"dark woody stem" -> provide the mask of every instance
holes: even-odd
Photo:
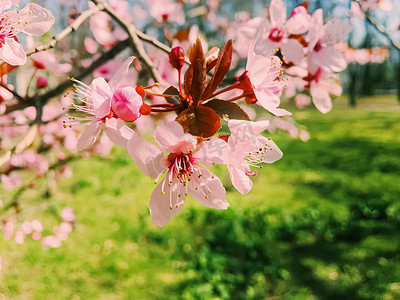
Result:
[[[168,108],[178,106],[175,104],[170,103],[166,103],[164,104],[154,104],[149,106],[152,107],[163,107]]]
[[[168,107],[164,108],[158,107],[151,107],[151,112],[169,112],[178,110],[181,106],[182,105],[175,105],[172,107]]]

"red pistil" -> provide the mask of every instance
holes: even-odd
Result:
[[[269,35],[269,39],[274,42],[281,42],[283,38],[283,32],[282,28],[278,27],[276,27],[272,29]]]

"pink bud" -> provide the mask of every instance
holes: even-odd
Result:
[[[185,54],[183,48],[179,46],[178,46],[174,48],[173,48],[169,54],[169,62],[173,68],[180,70],[183,66],[185,62]]]
[[[303,6],[299,6],[297,7],[291,12],[291,16],[289,17],[292,17],[297,14],[307,14],[307,9]]]
[[[39,89],[44,88],[48,86],[48,82],[46,78],[42,77],[38,77],[37,82],[37,88]]]
[[[140,109],[143,103],[142,98],[136,91],[134,87],[123,87],[119,88],[114,92],[111,103],[112,109],[116,115],[124,121],[131,122],[135,121],[137,119],[141,116]]]

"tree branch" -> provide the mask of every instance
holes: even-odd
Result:
[[[133,51],[139,60],[143,64],[145,68],[149,73],[152,78],[157,82],[163,82],[163,80],[157,69],[151,60],[148,56],[139,37],[138,38],[136,27],[132,23],[128,23],[123,20],[111,6],[101,0],[90,0],[97,5],[102,4],[103,8],[102,10],[108,14],[125,30],[129,37],[130,45]]]
[[[65,90],[73,85],[73,82],[70,80],[66,80],[53,89],[45,93],[45,94],[34,97],[35,101],[32,101],[32,99],[29,99],[30,101],[23,99],[24,101],[12,106],[7,107],[5,114],[28,107],[29,106],[34,106],[36,101],[40,104],[40,105],[44,105],[52,98],[64,92]],[[92,65],[78,73],[73,75],[73,77],[80,78],[84,78],[89,75],[93,73],[93,71],[114,57],[128,47],[129,43],[128,39],[119,42],[113,46],[113,48],[106,52],[102,54],[100,58],[93,62]]]
[[[21,96],[15,91],[9,88],[7,85],[0,81],[0,86],[5,89],[9,92],[14,95],[14,97],[18,99],[20,101],[24,101],[24,98]]]
[[[31,187],[31,184],[37,180],[37,176],[34,176],[34,177],[23,185],[19,187],[17,191],[14,194],[9,202],[3,207],[2,214],[3,215],[10,209],[14,207],[18,207],[18,201],[22,193],[26,190]],[[47,174],[49,171],[57,169],[61,167],[71,161],[75,159],[81,157],[79,156],[71,156],[63,160],[58,161],[52,165],[48,168],[45,174]]]
[[[146,42],[163,51],[168,54],[171,52],[172,48],[166,45],[159,41],[155,38],[148,35],[138,30],[136,30],[137,35],[142,41]],[[189,59],[185,56],[185,63],[189,65],[190,65],[190,63]]]
[[[370,13],[369,11],[363,11],[366,17],[366,20],[373,26],[383,35],[388,38],[393,47],[400,51],[400,42],[395,41],[391,36],[386,30],[384,26],[377,21]],[[360,9],[362,7],[360,3],[360,0],[354,0],[360,5]]]

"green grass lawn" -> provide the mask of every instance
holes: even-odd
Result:
[[[90,158],[73,162],[74,177],[60,181],[57,193],[43,199],[39,183],[37,193],[25,192],[20,199],[22,207],[30,207],[29,211],[20,215],[20,221],[38,216],[49,229],[58,223],[54,212],[68,206],[75,208],[77,223],[69,238],[60,248],[44,250],[39,242],[27,241],[22,246],[1,239],[0,248],[2,267],[0,274],[0,299],[112,299],[266,299],[270,297],[276,299],[400,299],[400,109],[393,98],[375,98],[363,101],[358,109],[348,109],[340,98],[331,113],[323,115],[313,108],[294,112],[297,121],[307,127],[311,135],[309,142],[305,143],[278,133],[271,136],[284,152],[283,159],[271,165],[266,165],[255,179],[253,191],[245,196],[240,195],[230,184],[226,170],[220,166],[213,170],[219,175],[227,189],[227,199],[231,205],[227,211],[212,210],[201,206],[196,200],[189,198],[183,210],[163,229],[153,225],[147,208],[150,195],[154,187],[152,180],[141,174],[122,148],[116,148],[107,159]],[[47,214],[41,213],[44,204]]]

